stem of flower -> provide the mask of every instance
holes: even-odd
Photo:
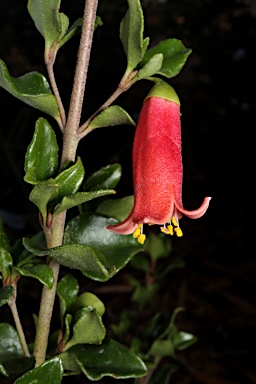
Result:
[[[79,140],[77,132],[79,126],[86,82],[94,28],[98,0],[86,0],[81,37],[75,74],[73,88],[71,98],[69,111],[66,125],[63,130],[63,145],[61,162],[60,166],[62,166],[67,162],[74,161],[76,156],[76,151]],[[41,365],[45,360],[52,314],[56,291],[59,269],[59,264],[52,261],[48,264],[52,269],[54,277],[54,283],[52,289],[43,288],[39,314],[35,342],[34,354],[36,361],[36,366]],[[62,245],[66,214],[66,212],[63,212],[53,219],[50,227],[44,227],[45,236],[47,240],[47,247],[50,248]]]
[[[15,324],[16,328],[19,338],[24,354],[25,357],[30,357],[30,355],[25,337],[25,336],[21,323],[18,312],[16,304],[16,286],[13,288],[15,289],[14,296],[9,300],[8,304],[11,310]]]

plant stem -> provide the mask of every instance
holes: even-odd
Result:
[[[62,165],[69,160],[74,161],[79,138],[77,134],[77,131],[79,127],[85,87],[87,76],[91,48],[93,36],[98,0],[86,0],[81,37],[75,73],[68,117],[63,140],[63,148]]]
[[[16,304],[16,287],[14,287],[15,291],[14,296],[9,300],[8,304],[11,310],[14,320],[16,328],[19,338],[24,354],[25,357],[30,357],[30,355],[25,337],[21,323],[18,312]]]
[[[83,22],[82,31],[74,80],[68,116],[66,125],[63,130],[63,146],[61,162],[61,167],[67,162],[74,161],[76,156],[76,151],[79,140],[77,132],[79,126],[87,75],[95,22],[98,0],[86,0]],[[36,361],[36,366],[41,365],[45,360],[49,334],[58,278],[59,269],[59,265],[52,260],[49,264],[52,269],[54,277],[54,283],[52,289],[43,288],[37,327],[35,342],[34,354]],[[45,238],[47,239],[47,248],[50,248],[62,245],[66,214],[66,212],[62,212],[52,221],[49,227],[44,225]]]

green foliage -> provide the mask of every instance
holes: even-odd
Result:
[[[4,88],[8,92],[18,99],[31,106],[55,118],[55,120],[60,121],[60,116],[59,111],[55,97],[52,95],[50,87],[45,77],[41,74],[37,72],[31,72],[24,75],[20,77],[14,78],[10,75],[8,70],[4,62],[0,58],[0,86]]]
[[[87,191],[92,191],[102,189],[109,189],[115,188],[118,183],[120,180],[122,173],[122,169],[120,164],[116,163],[114,163],[101,168],[97,171],[96,171],[87,178],[83,186],[84,190]]]
[[[23,376],[16,380],[14,384],[50,384],[48,383],[55,384],[60,384],[62,380],[63,373],[62,360],[56,357],[48,361],[47,361],[40,366],[29,371],[23,375]]]
[[[141,78],[141,72],[145,70],[149,65],[152,66],[151,62],[153,60],[157,62],[157,55],[162,55],[163,57],[162,64],[160,68],[155,67],[156,71],[151,74],[159,74],[169,78],[176,76],[181,70],[185,64],[188,57],[191,53],[191,49],[186,48],[181,41],[173,38],[162,41],[155,46],[147,50],[142,60],[139,64],[140,69],[137,76]],[[158,59],[159,64],[161,59]]]
[[[125,52],[127,56],[127,71],[130,72],[136,68],[143,58],[149,43],[149,38],[143,39],[144,25],[144,19],[142,10],[141,5],[139,0],[128,0],[129,7],[121,23],[120,28],[120,38],[122,42]]]
[[[27,264],[29,265],[25,265],[21,268],[22,267],[15,267],[15,270],[19,272],[21,275],[35,278],[43,284],[49,289],[51,289],[53,285],[54,279],[52,270],[48,265],[42,264],[35,265],[31,264]]]
[[[19,375],[23,373],[27,370],[31,368],[34,362],[34,358],[25,358],[23,352],[18,335],[15,329],[11,325],[4,323],[0,323],[0,371],[3,375],[7,376],[12,375]]]
[[[134,378],[144,376],[147,372],[146,367],[142,360],[133,353],[125,346],[113,340],[110,340],[100,346],[80,345],[74,346],[69,350],[69,354],[72,356],[79,366],[81,370],[90,380],[95,381],[99,380],[105,376],[111,376],[118,379]]]
[[[49,55],[49,51],[54,45],[60,41],[67,31],[69,25],[69,21],[68,17],[64,14],[59,12],[60,0],[47,0],[49,1],[41,0],[28,0],[28,10],[34,22],[36,27],[41,34],[45,40],[45,49],[46,55]]]
[[[32,141],[31,142],[27,149],[25,160],[25,164],[24,168],[26,173],[24,179],[27,183],[36,184],[40,182],[48,179],[52,177],[57,173],[58,169],[58,146],[55,133],[49,123],[44,118],[39,118],[36,123],[35,130]]]
[[[129,196],[121,199],[110,199],[106,200],[100,204],[97,208],[96,212],[103,215],[114,218],[121,222],[121,221],[125,220],[131,211],[134,203],[134,198],[133,196]]]
[[[105,109],[98,115],[92,120],[88,126],[88,129],[91,130],[98,128],[110,126],[123,125],[131,125],[135,126],[135,123],[128,113],[122,108],[120,106],[114,105]]]
[[[9,299],[13,296],[14,290],[13,286],[9,286],[11,285],[7,286],[6,286],[0,289],[0,307],[5,304],[8,303]]]
[[[62,321],[63,321],[65,313],[69,310],[76,301],[79,289],[78,283],[76,279],[71,275],[67,273],[59,282],[57,288],[57,294],[59,298],[60,304],[60,316]]]

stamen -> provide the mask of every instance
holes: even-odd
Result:
[[[141,234],[141,230],[138,226],[133,233],[133,238],[139,238],[137,237]]]
[[[180,226],[179,225],[175,217],[173,215],[171,221],[174,226],[176,227]]]
[[[169,234],[170,234],[169,230],[164,226],[162,227],[160,227],[160,231],[163,233],[168,235]]]
[[[177,237],[182,237],[183,235],[183,233],[180,227],[176,227],[175,229],[174,227],[175,234],[176,232]]]
[[[138,243],[143,245],[146,239],[146,235],[141,233],[137,238]]]
[[[167,227],[170,235],[172,236],[174,234],[174,230],[172,225],[168,225]]]

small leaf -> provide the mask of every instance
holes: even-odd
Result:
[[[67,352],[64,352],[57,356],[62,360],[64,371],[65,369],[65,375],[69,375],[67,374],[73,375],[77,375],[81,373],[81,370],[79,365],[76,361],[74,357],[71,353]]]
[[[4,230],[3,223],[3,221],[0,215],[0,248],[4,249],[9,252],[10,252],[10,244],[9,239]]]
[[[79,288],[77,280],[71,275],[67,274],[58,282],[57,289],[57,294],[59,298],[60,302],[60,306],[61,318],[64,319],[64,316],[67,310],[69,310],[72,305],[76,302],[76,299],[78,294]]]
[[[129,196],[124,198],[118,199],[110,199],[106,200],[99,205],[96,211],[98,213],[105,216],[112,217],[116,219],[121,222],[125,220],[128,216],[132,210],[134,202],[134,198],[133,196]]]
[[[63,37],[59,42],[57,48],[58,49],[61,47],[74,36],[80,33],[83,21],[83,18],[80,18],[76,20],[67,31],[65,35]],[[94,29],[95,29],[99,26],[102,26],[103,24],[101,18],[98,16],[96,16]]]
[[[162,53],[158,53],[160,54],[156,54],[150,58],[146,64],[140,69],[134,79],[135,80],[139,80],[147,78],[152,76],[159,72],[162,66],[164,57]]]
[[[49,85],[45,77],[41,74],[37,72],[31,72],[24,75],[20,77],[16,78],[11,77],[7,68],[4,62],[0,58],[0,85],[8,92],[18,99],[31,106],[42,111],[55,118],[59,123],[61,120],[59,111],[56,100],[52,93]]]
[[[80,344],[101,344],[103,339],[105,338],[106,332],[105,328],[103,324],[100,316],[95,309],[91,311],[86,313],[81,317],[78,320],[73,327],[73,336],[66,345],[63,350],[65,351],[75,345]]]
[[[11,274],[12,264],[13,266],[13,261],[11,256],[9,252],[3,248],[0,247],[0,271],[2,274],[4,279]]]
[[[23,352],[19,339],[18,335],[16,331],[11,325],[4,323],[0,323],[0,363],[6,364],[4,363],[7,361],[16,358],[23,357]]]
[[[25,159],[25,170],[26,174],[24,178],[25,181],[32,184],[38,184],[38,182],[44,181],[52,177],[57,173],[58,169],[58,146],[55,133],[49,123],[44,118],[39,118],[36,123],[35,130],[32,141],[28,147]]]
[[[64,196],[60,203],[57,205],[53,213],[53,216],[57,216],[60,213],[64,211],[79,205],[96,198],[111,194],[115,194],[115,190],[105,189],[104,190],[100,190],[89,192],[78,192],[70,196]]]
[[[84,168],[80,157],[78,157],[76,163],[63,171],[55,178],[55,182],[59,184],[58,193],[58,197],[59,199],[64,197],[65,196],[71,195],[77,192],[83,180],[84,176]]]
[[[180,40],[174,39],[168,39],[161,42],[155,46],[149,49],[145,54],[142,61],[139,63],[139,67],[143,69],[144,66],[148,64],[156,54],[163,54],[163,61],[162,66],[156,73],[168,77],[166,78],[171,78],[177,75],[181,70],[185,64],[188,57],[191,54],[192,50],[185,47]]]
[[[149,354],[157,357],[162,357],[169,356],[173,357],[175,349],[172,341],[168,339],[169,340],[157,340],[159,339],[155,340],[151,347],[149,351]]]
[[[103,303],[97,296],[90,292],[85,292],[79,296],[76,301],[74,306],[73,310],[77,310],[89,306],[95,309],[96,309],[100,316],[104,316],[103,315],[105,311],[105,307]]]
[[[34,265],[28,266],[24,265],[22,268],[16,267],[15,268],[21,275],[26,276],[32,277],[38,280],[43,284],[50,290],[53,286],[54,279],[52,269],[47,265],[41,264],[39,265]]]
[[[46,55],[51,47],[63,37],[66,32],[68,28],[69,22],[68,17],[64,14],[59,12],[60,0],[28,0],[28,10],[38,30],[45,39],[45,43]]]
[[[98,128],[110,126],[125,125],[131,125],[135,126],[135,123],[131,117],[124,109],[119,106],[115,105],[113,105],[105,109],[91,121],[87,129],[92,130]]]
[[[9,299],[13,296],[14,290],[13,286],[9,286],[11,285],[7,286],[6,286],[0,289],[0,307],[5,304],[8,303]]]
[[[45,181],[39,183],[34,187],[29,196],[29,200],[35,204],[39,209],[42,215],[44,223],[46,221],[47,215],[47,207],[49,202],[57,198],[58,196],[58,190],[59,184],[54,181],[54,179],[47,179],[49,180]]]
[[[177,331],[174,336],[174,343],[175,349],[179,350],[183,350],[187,348],[197,342],[197,338],[194,335],[187,332],[181,331]]]
[[[16,380],[14,384],[50,384],[60,384],[62,380],[63,372],[62,362],[60,358],[56,357],[44,363],[38,367],[31,370],[26,373],[21,377]]]
[[[170,239],[166,236],[161,236],[161,234],[157,235],[151,232],[148,237],[145,245],[145,249],[153,260],[161,258],[164,258],[169,256],[171,251],[171,243]]]
[[[82,188],[86,191],[91,191],[101,189],[114,189],[120,180],[122,173],[122,168],[120,164],[116,163],[114,163],[101,168],[97,171],[90,175],[85,182]]]
[[[110,376],[116,379],[123,379],[140,377],[146,375],[147,369],[141,359],[134,354],[125,346],[113,340],[110,340],[100,346],[88,345],[76,345],[69,350],[69,353],[72,354],[83,372],[89,380],[95,381],[100,379],[105,376]]]
[[[131,72],[140,62],[143,58],[149,42],[149,38],[143,39],[144,25],[144,20],[142,8],[139,0],[128,0],[129,8],[124,17],[121,23],[120,28],[120,38],[122,42],[125,52],[127,56],[127,70]]]

